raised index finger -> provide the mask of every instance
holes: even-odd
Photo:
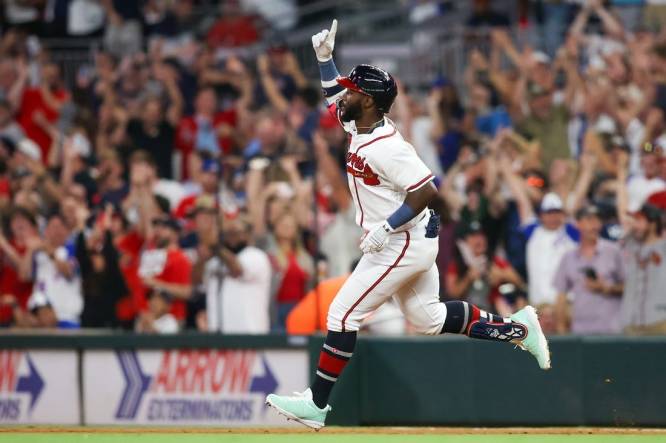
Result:
[[[335,35],[337,31],[337,26],[338,24],[337,19],[333,19],[332,24],[329,31],[329,35],[333,38],[335,38]]]

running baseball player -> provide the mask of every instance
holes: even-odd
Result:
[[[280,413],[316,430],[324,426],[327,413],[331,410],[328,401],[333,386],[352,356],[361,321],[392,296],[407,319],[419,333],[431,335],[446,333],[464,334],[472,338],[514,343],[534,356],[542,369],[550,369],[550,354],[534,308],[530,305],[506,319],[489,313],[463,301],[440,302],[438,292],[439,277],[435,261],[438,251],[439,219],[426,208],[437,192],[432,182],[433,174],[420,159],[411,145],[403,139],[393,122],[386,116],[397,94],[396,83],[392,76],[382,69],[368,65],[355,66],[347,77],[340,77],[332,58],[338,20],[333,20],[330,30],[323,30],[311,38],[319,64],[323,91],[330,109],[350,136],[350,144],[346,158],[348,182],[356,209],[356,220],[365,232],[360,244],[363,257],[330,306],[327,321],[328,332],[321,352],[315,379],[311,387],[296,396],[267,395],[266,403]]]

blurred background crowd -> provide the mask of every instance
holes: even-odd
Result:
[[[308,38],[338,17],[341,27],[335,56],[339,69],[345,72],[359,62],[376,63],[397,75],[401,90],[389,116],[436,175],[440,198],[430,206],[443,217],[438,261],[441,299],[463,299],[505,316],[528,303],[537,306],[548,333],[609,334],[666,334],[666,237],[662,233],[666,204],[666,2],[656,0],[348,1],[252,0],[5,0],[0,7],[0,325],[21,328],[121,328],[143,332],[172,333],[183,329],[258,334],[272,332],[307,333],[325,329],[326,308],[359,257],[359,236],[345,175],[346,135],[324,108],[316,63]],[[390,303],[365,320],[369,333],[410,333],[410,327]]]

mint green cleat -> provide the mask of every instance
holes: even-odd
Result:
[[[313,402],[311,390],[309,388],[302,393],[295,393],[295,396],[280,396],[273,394],[269,394],[266,399],[266,404],[277,410],[277,412],[286,417],[318,431],[325,425],[325,420],[327,413],[332,409],[329,404],[325,408],[321,409]]]
[[[536,310],[531,306],[527,306],[509,317],[513,321],[521,324],[527,327],[527,335],[523,340],[513,342],[521,348],[529,352],[536,358],[541,369],[547,370],[551,368],[551,359],[547,341],[539,322]]]

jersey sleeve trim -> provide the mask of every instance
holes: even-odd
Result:
[[[434,175],[432,173],[427,176],[415,184],[410,186],[406,188],[406,191],[409,192],[414,191],[420,188],[429,182],[434,179]]]

